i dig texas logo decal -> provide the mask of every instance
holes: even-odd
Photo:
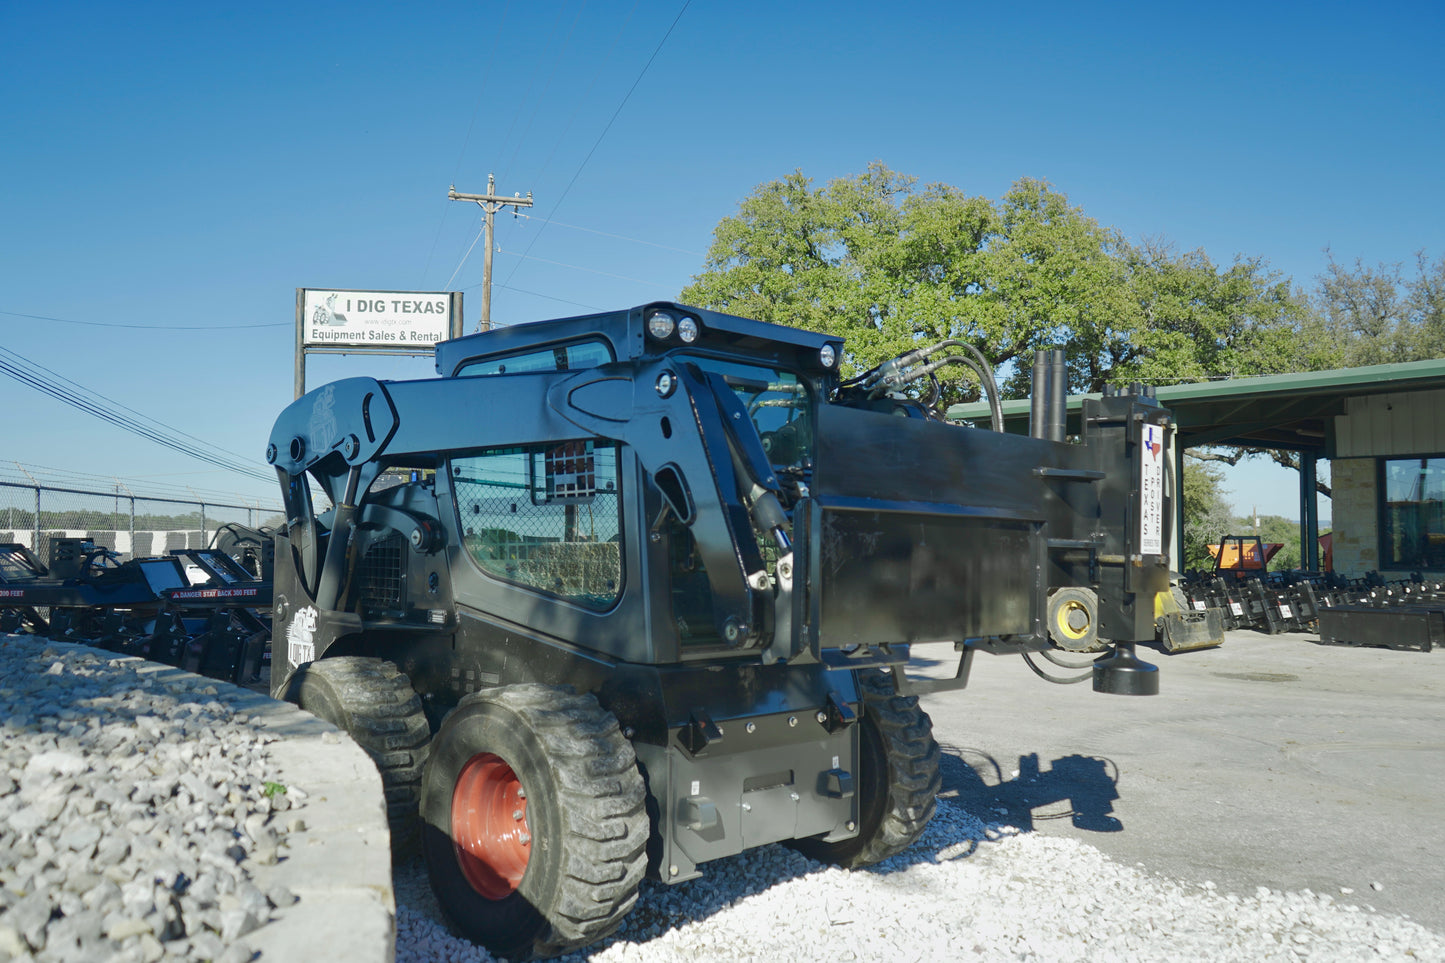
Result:
[[[1163,555],[1163,429],[1160,425],[1144,424],[1142,432],[1139,483],[1139,553],[1146,555]]]

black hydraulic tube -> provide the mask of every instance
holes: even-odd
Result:
[[[1063,349],[1050,349],[1049,354],[1049,361],[1046,415],[1046,436],[1049,441],[1061,442],[1065,441],[1067,412],[1066,401],[1066,370]]]
[[[1042,440],[1045,436],[1048,372],[1048,351],[1044,349],[1036,350],[1032,370],[1032,379],[1030,403],[1029,437]]]
[[[277,473],[282,485],[284,506],[287,517],[286,525],[289,542],[296,554],[301,580],[307,591],[311,591],[317,584],[319,564],[317,540],[317,526],[309,489],[302,470],[293,475],[286,469],[277,467]]]
[[[334,609],[340,594],[346,566],[345,561],[356,511],[355,505],[361,470],[361,466],[354,466],[349,469],[344,497],[336,507],[326,553],[316,594],[316,604],[319,609]]]

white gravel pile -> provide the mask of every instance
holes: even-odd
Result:
[[[1445,938],[1405,919],[1337,903],[1330,895],[1264,889],[1245,897],[1217,892],[1212,883],[1189,884],[1157,878],[1137,868],[1119,865],[1083,843],[984,824],[944,799],[928,831],[912,849],[867,871],[845,871],[816,863],[778,845],[706,865],[704,878],[672,888],[645,882],[638,904],[614,938],[565,960],[604,963],[669,961],[886,960],[892,963],[945,960],[1090,961],[1340,961],[1445,960]],[[491,961],[489,953],[447,934],[419,860],[397,869],[398,930],[397,963]]]
[[[247,865],[275,863],[284,840],[275,812],[290,807],[284,793],[266,792],[267,744],[276,738],[222,703],[209,680],[184,678],[165,667],[77,646],[0,635],[0,960],[148,963],[163,959],[240,963],[256,956],[245,938],[297,898],[282,887],[263,893],[251,880]]]

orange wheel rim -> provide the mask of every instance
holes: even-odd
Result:
[[[451,830],[457,862],[467,882],[485,899],[500,900],[515,892],[526,871],[530,859],[531,833],[528,823],[526,793],[511,767],[497,755],[485,753],[471,757],[456,779],[452,801]]]

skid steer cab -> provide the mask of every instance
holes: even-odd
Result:
[[[1154,595],[1168,589],[1163,471],[1170,417],[1147,395],[1123,393],[1087,402],[1078,441],[1064,440],[1062,366],[1042,362],[1036,438],[944,423],[926,386],[944,364],[971,367],[998,411],[992,375],[976,351],[955,341],[921,349],[846,381],[838,374],[846,352],[840,338],[662,302],[626,310],[509,327],[438,344],[436,379],[402,382],[349,378],[311,391],[280,414],[266,454],[282,484],[288,522],[276,539],[273,692],[347,729],[373,756],[383,776],[396,851],[420,844],[440,903],[458,930],[507,959],[551,956],[595,941],[619,926],[647,872],[669,884],[696,878],[705,862],[779,840],[816,859],[857,868],[881,861],[914,843],[934,813],[940,754],[917,694],[965,685],[976,652],[1044,657],[1082,670],[1099,691],[1144,694],[1157,690],[1155,669],[1134,657],[1133,643],[1155,638]],[[922,682],[907,671],[911,643],[952,641],[957,664]]]

